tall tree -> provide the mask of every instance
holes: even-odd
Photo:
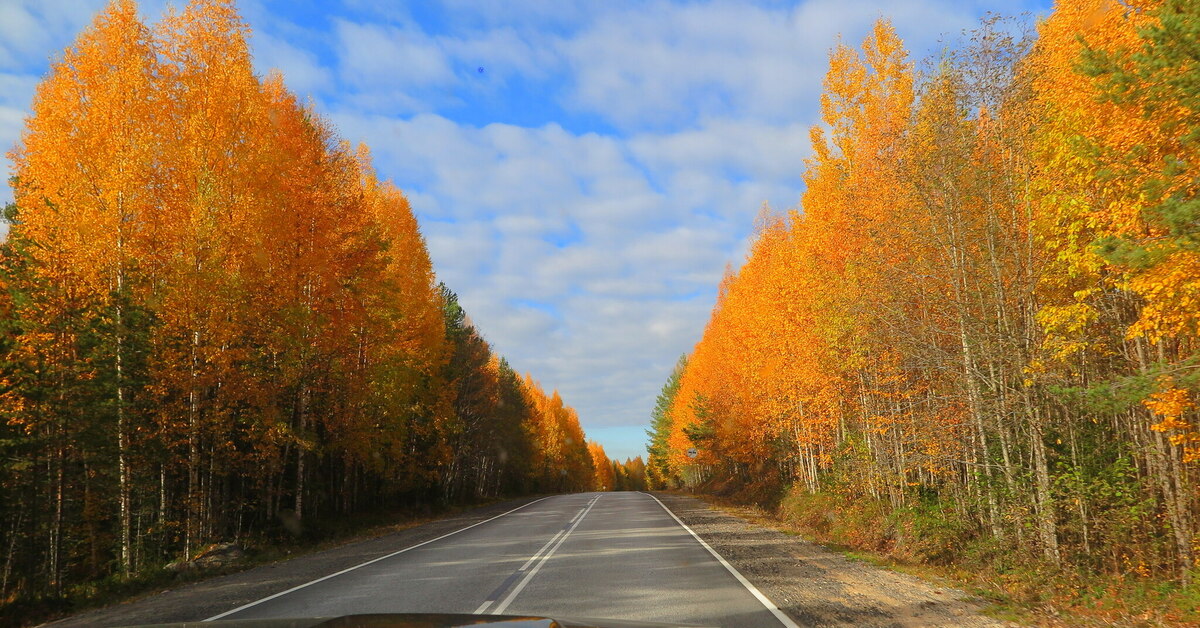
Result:
[[[79,418],[114,436],[119,524],[119,560],[122,572],[128,575],[132,560],[130,439],[136,417],[131,417],[129,308],[140,288],[138,260],[148,246],[149,226],[157,209],[153,192],[163,180],[160,165],[157,117],[164,100],[153,79],[160,68],[148,29],[138,18],[135,3],[128,0],[111,2],[51,69],[50,76],[38,86],[31,119],[14,154],[17,204],[24,209],[15,236],[33,245],[23,247],[35,275],[30,280],[50,287],[36,307],[24,310],[31,347],[40,345],[52,361],[78,360],[84,334],[98,334],[101,347],[93,351],[75,383],[83,385],[95,376],[96,361],[111,363],[112,377],[107,379],[98,415]],[[55,475],[64,483],[67,443],[61,442]],[[60,381],[59,398],[74,394],[71,382]],[[60,439],[74,439],[70,432],[83,426],[79,422],[59,434]],[[101,321],[98,326],[85,331],[88,319]],[[56,500],[64,499],[61,486]],[[115,420],[111,429],[101,425]]]
[[[651,428],[645,432],[649,440],[647,448],[649,457],[648,470],[653,488],[664,488],[678,486],[678,472],[671,466],[669,456],[670,451],[668,441],[672,428],[670,412],[680,385],[680,379],[687,365],[687,355],[680,357],[655,401],[655,405],[651,413]]]

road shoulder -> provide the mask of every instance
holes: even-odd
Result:
[[[751,582],[801,626],[943,626],[986,627],[1011,625],[979,614],[983,603],[956,589],[932,584],[914,576],[890,571],[852,560],[799,537],[753,523],[711,507],[698,498],[669,493],[655,492],[659,499]]]
[[[177,588],[156,592],[130,601],[85,611],[45,625],[57,628],[97,627],[192,621],[198,621],[325,576],[436,538],[490,518],[539,499],[535,496],[500,502],[454,514],[442,519],[387,534],[349,541],[332,548],[230,574],[184,584]]]

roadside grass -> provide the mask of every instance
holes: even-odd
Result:
[[[56,620],[87,610],[132,601],[204,580],[335,548],[347,544],[371,539],[454,516],[466,511],[505,501],[510,498],[497,498],[470,504],[447,506],[436,509],[381,511],[341,517],[332,517],[310,521],[302,534],[296,536],[278,535],[238,539],[245,551],[245,557],[235,563],[214,567],[172,571],[165,568],[165,564],[145,569],[136,575],[124,579],[116,575],[75,585],[65,589],[61,595],[0,601],[0,628],[31,626]]]
[[[938,585],[955,587],[983,601],[983,613],[1000,620],[1035,626],[1062,627],[1125,626],[1129,627],[1200,626],[1200,586],[1185,588],[1173,582],[1136,575],[1080,574],[1052,568],[1009,551],[984,544],[954,546],[953,526],[948,532],[942,521],[926,519],[915,526],[870,507],[831,515],[833,506],[825,496],[811,496],[801,505],[787,497],[774,510],[734,500],[730,497],[675,491],[677,495],[696,497],[726,513],[761,526],[808,540],[854,561],[919,577]],[[898,526],[909,532],[942,526],[941,533],[933,532],[930,538],[895,538]]]
[[[721,496],[679,491],[675,493],[699,498],[715,508],[744,520],[813,542],[852,560],[919,577],[935,584],[957,588],[983,601],[982,611],[989,616],[1014,623],[1055,627],[1130,626],[1200,626],[1200,584],[1185,588],[1175,582],[1154,579],[1131,573],[1119,575],[1081,573],[1055,568],[988,543],[963,541],[953,523],[927,513],[886,513],[870,504],[836,509],[829,496],[806,496],[800,503],[788,496],[773,510]],[[1200,581],[1199,572],[1192,581]]]

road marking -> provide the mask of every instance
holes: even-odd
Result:
[[[561,536],[553,547],[540,558],[539,562],[531,569],[502,602],[489,612],[494,615],[498,615],[504,612],[515,598],[526,586],[548,560],[582,522],[587,513],[591,510],[599,499],[601,495],[596,495],[576,517],[572,519],[573,523],[564,532],[560,531]],[[525,565],[521,569],[525,569]]]
[[[561,535],[562,535],[565,529],[560,529],[547,543],[532,556],[530,558],[518,571],[525,571],[529,566],[531,564]]]
[[[566,523],[556,533],[553,537],[549,540],[519,568],[513,572],[500,583],[487,597],[482,605],[476,609],[475,614],[480,614],[507,592],[516,580],[553,544],[557,541],[580,516],[598,497],[594,497]]]
[[[527,503],[492,517],[453,531],[433,539],[422,542],[397,551],[362,563],[308,582],[286,590],[205,619],[204,622],[214,621],[228,616],[321,582],[344,574],[374,563],[390,558],[459,533],[494,520],[549,498],[549,495]]]
[[[643,493],[653,499],[684,529],[693,537],[714,557],[755,597],[787,628],[800,628],[797,624],[792,620],[768,598],[753,585],[688,526],[654,495],[647,493]]]

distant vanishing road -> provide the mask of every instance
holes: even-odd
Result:
[[[774,605],[721,561],[653,497],[639,492],[560,495],[541,499],[467,527],[331,575],[313,574],[313,581],[210,618],[233,619],[333,616],[349,614],[396,612],[492,613],[619,619],[746,627],[793,625]]]

